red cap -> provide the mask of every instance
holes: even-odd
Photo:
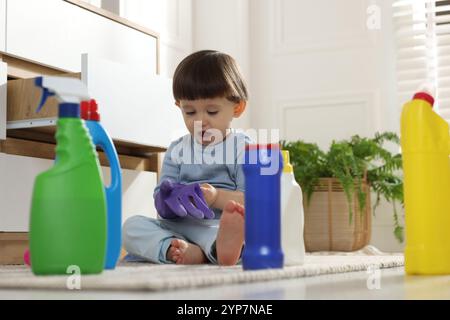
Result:
[[[425,92],[419,92],[415,94],[413,98],[414,99],[422,100],[428,102],[433,108],[434,103],[434,99],[429,93]]]
[[[100,121],[100,115],[98,112],[98,106],[95,100],[93,99],[89,101],[82,101],[80,105],[81,109],[81,117],[83,120]]]
[[[275,150],[280,149],[280,147],[278,143],[272,143],[270,144],[250,144],[246,145],[245,149],[248,150],[258,150],[262,149]]]

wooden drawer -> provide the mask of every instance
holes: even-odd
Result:
[[[6,233],[0,232],[0,265],[14,265],[23,264],[23,255],[26,249],[28,249],[28,233]]]
[[[10,80],[7,84],[7,120],[10,128],[21,127],[36,127],[42,125],[45,119],[48,119],[48,124],[54,125],[54,121],[57,116],[57,101],[55,97],[50,97],[45,106],[39,113],[35,113],[40,100],[41,94],[41,90],[35,86],[35,78],[31,79],[26,79]],[[81,74],[77,73],[64,75],[76,78],[81,79]],[[33,124],[33,120],[41,120],[41,122],[35,121]],[[28,124],[27,124],[23,121],[28,121]]]

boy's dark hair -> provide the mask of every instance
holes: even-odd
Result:
[[[227,54],[212,50],[202,50],[194,53],[186,57],[178,66],[175,71],[173,81],[173,93],[175,100],[191,100],[224,97],[233,102],[238,103],[243,100],[247,102],[248,94],[245,82],[234,59]]]

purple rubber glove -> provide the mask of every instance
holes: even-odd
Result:
[[[167,219],[171,219],[181,217],[185,217],[189,215],[195,218],[202,219],[210,219],[214,218],[214,212],[210,210],[204,198],[204,196],[199,184],[197,183],[186,185],[173,182],[169,180],[166,180],[161,183],[160,190],[155,197],[155,206],[160,216]]]
[[[155,196],[155,206],[158,213],[162,218],[168,219],[172,219],[180,217],[184,217],[188,214],[186,211],[184,215],[177,214],[166,204],[165,200],[168,199],[171,194],[173,189],[176,187],[182,186],[169,180],[165,180],[161,183],[159,192]]]
[[[214,218],[214,213],[208,206],[204,198],[203,193],[198,183],[178,186],[173,189],[169,198],[164,201],[172,210],[176,214],[180,216],[184,216],[187,214],[195,218],[200,219],[210,219]]]

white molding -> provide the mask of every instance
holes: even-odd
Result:
[[[303,97],[287,100],[278,100],[275,104],[278,116],[277,119],[278,128],[280,128],[280,135],[281,139],[286,139],[286,123],[287,111],[298,109],[312,109],[322,107],[336,108],[341,107],[359,105],[363,108],[366,114],[365,123],[367,130],[364,134],[371,135],[378,129],[379,125],[378,98],[379,95],[377,91],[371,92],[339,93],[334,93],[315,96]],[[356,121],[360,121],[362,119],[356,119]]]
[[[284,6],[286,0],[270,1],[271,11],[271,15],[269,19],[271,26],[271,51],[274,56],[281,55],[300,54],[318,51],[337,51],[345,49],[366,48],[370,48],[374,46],[376,42],[376,34],[368,30],[365,22],[361,24],[361,28],[354,33],[343,33],[338,35],[334,34],[327,38],[322,36],[319,41],[316,37],[299,39],[295,41],[291,41],[285,38],[285,31],[283,25],[285,11]],[[371,3],[371,0],[364,0],[360,2],[361,8],[361,14],[365,19],[366,9]]]

